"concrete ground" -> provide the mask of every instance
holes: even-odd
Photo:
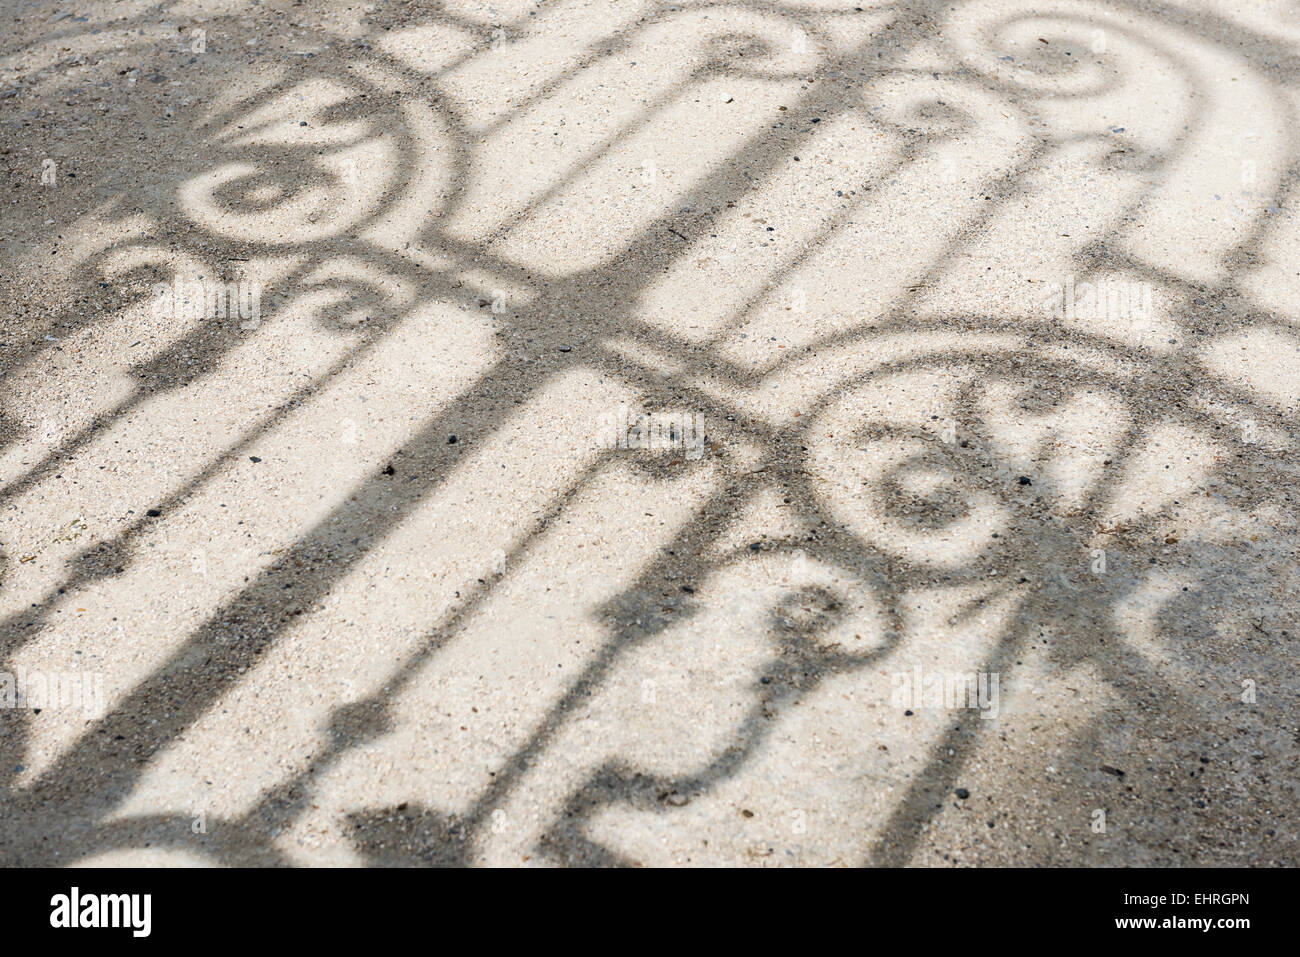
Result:
[[[1300,338],[1300,6],[1290,0],[903,0],[205,1],[0,1],[0,863],[8,865],[1282,865],[1299,859],[1300,695],[1297,661]]]

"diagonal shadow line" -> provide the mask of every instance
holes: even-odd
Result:
[[[189,353],[208,354],[201,346],[214,340],[225,342],[227,335],[221,329],[200,325],[146,364],[135,368],[132,373],[146,381],[110,409],[100,413],[76,433],[62,441],[29,469],[0,487],[0,501],[14,499],[32,488],[65,460],[88,447],[100,433],[156,397],[161,391],[178,393],[204,378],[217,368],[229,349],[243,340],[231,335],[229,344],[207,358],[202,366],[187,368],[180,379],[161,372],[175,356]],[[457,287],[446,273],[432,275],[412,263],[392,257],[385,257],[389,275],[401,276],[424,286],[425,301],[458,299],[452,294]],[[353,357],[339,360],[317,379],[316,389],[335,378],[411,315],[412,309],[381,324],[372,325],[363,344],[353,348]],[[457,265],[472,261],[478,268],[487,268],[504,277],[519,279],[521,270],[494,258],[486,261],[473,245],[456,244],[447,249]],[[269,298],[274,300],[279,290],[311,290],[319,288],[318,284],[308,285],[305,280],[325,263],[325,256],[313,254],[271,289]],[[379,247],[367,243],[366,254],[383,253]],[[331,243],[316,243],[322,255]],[[297,402],[306,396],[300,389],[293,398]],[[273,316],[262,321],[274,322]]]
[[[121,735],[134,743],[138,761],[120,765],[99,780],[101,794],[124,793],[139,776],[142,761],[173,740],[202,713],[203,709],[237,680],[240,668],[249,667],[293,616],[290,605],[300,610],[319,600],[354,563],[374,549],[429,492],[447,478],[465,446],[448,446],[446,436],[454,431],[486,438],[506,424],[492,416],[492,398],[469,392],[449,411],[434,416],[405,446],[407,468],[430,477],[423,483],[394,482],[382,475],[364,482],[343,504],[309,530],[276,563],[214,613],[152,676],[139,684],[99,726],[84,734],[33,786],[34,793],[76,776],[76,768],[88,766],[101,746],[99,739]],[[488,374],[504,388],[526,392],[536,387],[535,372],[498,363]],[[261,635],[238,645],[224,645],[220,640],[226,622],[241,624],[250,636]],[[198,675],[185,662],[193,649],[209,650],[212,659]],[[152,717],[159,701],[173,704],[162,720]],[[318,571],[302,578],[294,571],[300,564]],[[385,517],[381,530],[375,529],[377,516]],[[286,585],[296,586],[293,596],[286,597]]]
[[[421,668],[461,632],[492,596],[495,588],[509,578],[509,571],[501,580],[470,585],[469,590],[400,662],[380,689],[356,702],[333,709],[329,727],[329,742],[323,750],[312,755],[304,768],[289,779],[264,791],[245,813],[228,821],[212,821],[212,833],[218,837],[230,831],[253,832],[270,839],[272,831],[285,826],[306,806],[312,781],[335,765],[360,744],[383,733],[387,728],[389,704],[417,679]],[[74,856],[81,843],[89,843],[99,851],[128,846],[143,833],[181,847],[173,826],[180,818],[146,815],[102,823],[65,850]],[[505,561],[507,569],[523,568],[530,554],[541,549],[543,533],[560,518],[565,508],[607,468],[607,456],[585,468],[530,526]],[[218,845],[210,852],[232,864],[241,863],[244,841]],[[85,819],[81,809],[74,808],[69,824]]]
[[[276,409],[253,424],[233,443],[195,472],[156,505],[165,511],[184,502],[213,479],[264,436],[286,421],[300,406],[361,362],[386,341],[387,334],[402,323],[410,320],[409,310],[405,315],[367,329],[362,341],[351,347],[325,370],[287,396]],[[35,629],[61,602],[60,596],[112,572],[110,565],[123,565],[134,540],[142,536],[153,524],[142,515],[119,533],[112,541],[95,545],[74,558],[74,572],[52,587],[33,608],[19,610],[0,621],[0,635]],[[93,424],[47,455],[46,459],[5,488],[0,498],[16,497],[39,480],[42,472],[58,467],[59,462],[96,438],[97,427]],[[154,393],[142,389],[135,392],[112,410],[99,416],[95,421],[109,423],[154,397]],[[0,646],[0,654],[10,655],[22,641],[16,635]],[[438,296],[450,296],[450,287],[434,290]]]

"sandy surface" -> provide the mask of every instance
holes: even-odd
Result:
[[[2,2],[0,18],[0,864],[1294,865],[1300,738],[1296,639],[1300,397],[1299,6],[1290,2],[652,2]]]

